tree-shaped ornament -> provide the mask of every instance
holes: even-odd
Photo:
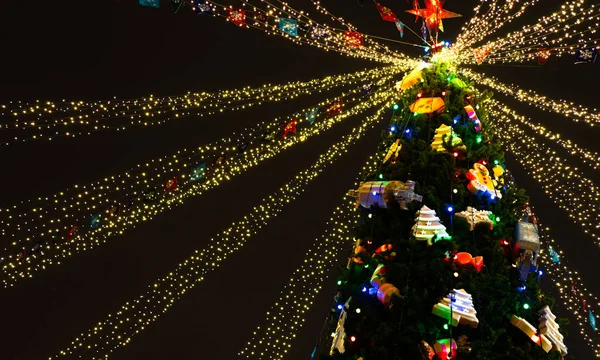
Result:
[[[440,223],[440,219],[436,216],[436,212],[424,205],[416,214],[415,219],[415,224],[412,228],[412,231],[417,240],[426,241],[428,245],[432,245],[432,241],[435,236],[435,241],[444,240],[450,240],[451,236],[446,231],[446,227]]]
[[[466,151],[465,145],[463,145],[462,140],[458,135],[454,133],[452,127],[443,124],[435,130],[435,134],[431,146],[432,150],[447,153],[448,151],[444,145],[444,143],[450,141],[451,147],[453,151],[459,150]]]

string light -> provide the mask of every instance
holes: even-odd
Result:
[[[494,121],[489,123],[495,130],[498,137],[504,140],[504,144],[518,159],[520,163],[543,188],[547,196],[552,199],[557,206],[565,210],[575,223],[579,224],[585,233],[593,237],[596,242],[600,247],[600,232],[598,224],[600,223],[599,203],[600,197],[600,189],[589,179],[580,174],[578,168],[569,166],[567,161],[557,156],[555,152],[540,144],[531,136],[527,135],[523,130],[513,123],[509,117],[502,114]]]
[[[598,4],[592,4],[589,8],[585,8],[585,0],[566,1],[561,7],[561,10],[539,19],[535,24],[524,26],[521,30],[510,33],[504,37],[488,42],[483,46],[492,52],[485,60],[491,63],[498,61],[503,62],[523,62],[537,58],[539,48],[549,47],[554,55],[573,54],[577,49],[597,46],[600,39],[591,37],[600,24],[599,20],[600,14]],[[465,53],[462,58],[465,63],[474,63],[475,59]]]
[[[519,0],[509,0],[498,6],[498,0],[493,0],[490,4],[487,12],[481,16],[478,15],[484,2],[474,8],[475,14],[467,24],[462,29],[457,38],[455,49],[459,52],[482,40],[486,37],[496,32],[505,25],[508,24],[522,15],[528,7],[536,4],[538,0],[526,0],[517,11],[511,14],[511,10],[519,3]]]
[[[347,245],[353,243],[352,230],[351,224],[355,223],[358,218],[354,199],[345,197],[343,202],[334,211],[328,223],[331,227],[315,240],[305,256],[302,264],[293,272],[289,281],[283,288],[278,299],[266,314],[266,318],[261,325],[254,331],[251,339],[238,355],[247,358],[260,358],[281,359],[288,353],[292,342],[303,325],[305,313],[310,309],[328,277],[328,275],[335,266],[339,255]],[[362,169],[361,174],[372,173],[377,167],[381,156],[372,156]],[[357,307],[356,312],[361,312]],[[359,185],[359,180],[355,185]]]
[[[600,154],[582,147],[570,140],[564,138],[559,134],[554,133],[538,123],[533,122],[533,120],[517,114],[506,106],[495,100],[490,100],[488,107],[488,113],[494,117],[504,119],[508,116],[535,131],[537,134],[542,136],[560,146],[569,152],[569,154],[576,157],[592,168],[596,170],[600,168]]]
[[[11,106],[4,106],[0,115],[12,118],[13,122],[0,125],[4,141],[0,140],[0,145],[8,145],[12,143],[46,139],[51,140],[61,137],[76,137],[106,130],[124,131],[133,127],[157,125],[191,116],[208,116],[226,111],[237,111],[260,105],[266,102],[276,102],[293,99],[302,96],[376,79],[400,71],[398,67],[391,66],[316,79],[304,82],[295,82],[278,85],[265,85],[254,88],[245,88],[221,91],[216,93],[189,93],[184,95],[155,98],[151,95],[145,98],[115,101],[84,102],[40,103],[15,103]]]
[[[75,358],[105,357],[117,348],[127,345],[135,335],[144,330],[170,308],[177,300],[203,280],[206,275],[221,266],[228,256],[242,248],[248,240],[272,219],[279,215],[285,205],[293,201],[302,194],[307,184],[317,177],[325,168],[336,160],[355,142],[377,123],[383,113],[391,104],[389,97],[390,93],[386,93],[386,104],[374,114],[366,118],[360,126],[356,128],[339,142],[334,144],[308,169],[303,171],[281,188],[266,198],[239,222],[234,223],[211,240],[207,248],[197,251],[189,258],[180,264],[166,276],[154,282],[145,293],[133,300],[125,303],[120,310],[95,324],[92,328],[78,336],[69,346],[49,359],[59,359],[67,356]]]
[[[31,277],[34,273],[58,264],[62,259],[93,248],[107,241],[110,236],[123,233],[125,228],[133,227],[138,223],[149,220],[159,213],[179,204],[188,197],[198,195],[242,173],[288,148],[330,128],[344,119],[381,104],[389,94],[383,91],[372,94],[368,99],[360,98],[362,103],[326,120],[318,122],[302,130],[301,136],[289,139],[280,139],[272,144],[261,144],[256,148],[248,150],[242,156],[228,160],[224,166],[216,167],[212,175],[204,182],[192,181],[189,176],[191,168],[202,161],[180,161],[176,158],[166,158],[166,165],[160,160],[154,163],[160,167],[158,173],[145,172],[152,163],[147,163],[145,168],[140,166],[135,173],[126,172],[120,176],[107,177],[101,181],[88,186],[74,186],[73,191],[56,194],[52,197],[40,198],[42,204],[37,203],[27,212],[16,206],[11,209],[4,209],[0,215],[5,215],[0,220],[2,236],[11,241],[2,256],[3,284],[7,288],[22,279]],[[178,189],[159,198],[157,202],[148,204],[143,203],[118,216],[106,216],[101,227],[75,236],[69,241],[56,243],[43,242],[37,252],[23,259],[19,254],[25,246],[31,249],[39,240],[48,240],[52,235],[69,226],[88,223],[90,215],[104,212],[119,201],[119,194],[138,195],[153,184],[159,185],[174,177],[178,178]],[[210,149],[202,148],[193,152],[202,157],[207,150],[223,150],[217,146]],[[301,117],[300,123],[307,121]],[[385,77],[382,82],[389,81]],[[170,174],[165,179],[165,173]]]
[[[568,310],[576,321],[578,327],[583,338],[594,351],[596,357],[600,357],[600,344],[598,340],[599,335],[597,331],[593,330],[589,322],[588,311],[590,311],[589,307],[600,306],[600,300],[588,290],[583,283],[583,281],[577,271],[570,271],[567,265],[567,260],[563,257],[564,253],[560,248],[556,241],[550,236],[550,228],[539,225],[541,241],[545,248],[540,251],[540,261],[556,288],[564,308]],[[553,261],[549,251],[550,247],[556,252],[561,255],[561,259],[558,263]],[[578,296],[581,301],[574,300],[571,294]],[[584,308],[584,301],[588,308]]]
[[[599,110],[595,108],[591,110],[580,105],[562,100],[559,101],[548,98],[532,90],[526,90],[520,89],[516,84],[505,84],[493,77],[488,76],[482,73],[477,73],[468,69],[460,68],[459,72],[483,85],[488,86],[495,90],[512,97],[520,101],[547,111],[556,113],[566,117],[575,122],[581,122],[593,127],[600,124],[600,117]]]

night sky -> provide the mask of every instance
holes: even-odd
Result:
[[[0,105],[14,100],[103,99],[181,94],[191,91],[210,91],[318,78],[380,65],[293,43],[253,29],[240,29],[219,18],[196,16],[185,7],[175,16],[168,1],[161,0],[161,9],[140,7],[135,0],[79,1],[16,1],[0,3],[0,44],[2,51]],[[69,259],[10,290],[0,290],[1,359],[45,359],[69,344],[75,337],[137,295],[231,223],[246,215],[257,203],[314,162],[316,158],[362,120],[356,116],[320,136],[299,145],[174,210],[108,241],[102,246]],[[299,266],[310,244],[327,228],[326,221],[358,175],[359,169],[376,148],[383,122],[315,180],[300,199],[286,207],[284,212],[157,321],[111,359],[234,359],[260,323],[294,269]],[[121,172],[133,165],[186,147],[203,145],[252,124],[310,106],[325,97],[319,94],[209,118],[189,118],[163,125],[117,133],[105,132],[92,136],[11,146],[0,151],[0,207]],[[570,58],[551,58],[545,67],[481,66],[473,68],[554,98],[562,98],[592,108],[597,104],[596,88],[600,75],[600,64],[575,66]],[[540,221],[550,225],[573,269],[578,270],[591,293],[600,294],[596,265],[600,250],[543,192],[510,156],[507,164],[519,185],[527,189]],[[362,8],[355,0],[322,0],[324,7],[350,21],[365,33],[397,39],[395,25],[382,22],[374,6],[368,0]],[[591,150],[600,151],[599,131],[496,95],[498,99]],[[335,287],[333,277],[310,312],[288,359],[308,359],[330,305]],[[470,17],[475,0],[448,0],[445,7],[466,17],[444,21],[447,33],[440,38],[453,42],[464,21]],[[506,28],[512,29],[558,8],[559,0],[538,3],[521,19]],[[593,354],[578,341],[575,326],[566,344],[578,359],[591,359]],[[396,11],[406,24],[418,30],[412,15],[400,13],[410,7],[404,0],[381,2]],[[290,5],[315,13],[309,0],[294,0]],[[389,43],[392,48],[419,56],[420,49]],[[600,182],[600,174],[584,169],[585,176]],[[418,41],[408,33],[405,40]]]

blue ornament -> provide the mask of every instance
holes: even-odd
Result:
[[[95,229],[99,227],[100,225],[101,218],[101,214],[100,213],[93,215],[90,219],[90,228]]]
[[[190,180],[193,181],[205,179],[206,165],[207,164],[203,163],[193,168],[190,174]]]
[[[282,33],[287,34],[293,37],[297,37],[298,35],[298,25],[296,20],[294,19],[284,18],[280,18],[279,21],[279,29]]]

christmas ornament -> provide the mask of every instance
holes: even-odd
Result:
[[[597,55],[597,48],[582,48],[584,49],[579,49],[577,52],[575,64],[588,64],[593,63],[596,61]]]
[[[206,163],[203,163],[193,168],[190,174],[190,180],[193,181],[201,180],[205,178],[206,172]]]
[[[490,196],[491,199],[499,198],[503,197],[502,196],[501,192],[496,190],[497,181],[493,180],[490,176],[489,172],[486,166],[480,163],[473,163],[473,169],[470,169],[466,174],[466,176],[470,181],[467,187],[473,194],[480,196]]]
[[[444,101],[441,97],[434,97],[430,98],[421,98],[419,99],[409,106],[409,110],[414,113],[421,114],[427,114],[435,112],[440,113],[443,111],[445,106]]]
[[[391,301],[394,296],[400,297],[401,295],[398,289],[394,286],[386,282],[385,276],[387,272],[387,268],[384,264],[379,264],[372,276],[370,282],[373,287],[377,290],[377,297],[380,302],[389,308],[393,307],[392,306]]]
[[[422,196],[414,193],[415,182],[410,180],[405,183],[398,181],[373,181],[361,183],[361,184],[358,190],[349,190],[348,195],[357,199],[357,206],[362,206],[366,208],[376,205],[382,208],[386,208],[388,203],[392,201],[398,201],[402,209],[407,210],[407,203],[414,201],[422,202]]]
[[[470,225],[470,230],[473,231],[476,225],[480,223],[485,223],[489,225],[490,230],[493,230],[494,223],[491,219],[495,215],[490,211],[482,210],[478,210],[469,206],[466,210],[453,215],[456,217],[465,219]]]
[[[540,48],[537,50],[537,54],[538,64],[540,65],[544,65],[547,61],[549,58],[551,54],[551,48]]]
[[[545,352],[549,352],[552,348],[552,344],[548,338],[545,335],[541,334],[538,337],[536,328],[532,325],[526,320],[513,314],[509,322],[520,330],[536,344],[541,347]]]
[[[473,305],[472,296],[463,289],[457,290],[455,289],[450,293],[437,304],[432,307],[432,314],[433,314],[449,321],[454,326],[463,325],[467,325],[473,328],[478,328],[479,321],[476,316],[477,313]]]
[[[449,338],[450,339],[441,339],[436,341],[434,345],[435,354],[437,355],[440,360],[448,360],[455,359],[457,352],[457,344],[453,339]]]
[[[559,332],[560,327],[555,321],[556,317],[547,305],[540,310],[539,325],[540,334],[544,335],[547,338],[552,342],[554,349],[560,352],[562,356],[565,356],[568,352],[567,348],[564,343],[564,336]]]
[[[451,150],[456,151],[460,150],[462,151],[466,151],[466,146],[463,145],[462,141],[458,135],[454,133],[452,127],[443,124],[435,130],[433,141],[431,145],[432,150],[439,152],[449,153],[444,144],[450,140],[451,146]]]
[[[169,192],[176,191],[177,189],[177,176],[166,181],[163,187],[163,193],[167,193]]]
[[[296,127],[297,123],[296,119],[293,119],[285,124],[282,136],[285,139],[288,133],[292,133],[295,134],[296,132]]]
[[[155,8],[159,8],[159,0],[139,0],[139,4],[143,6],[153,7]]]
[[[375,4],[381,16],[384,21],[395,22],[398,20],[396,14],[390,9],[376,2]]]
[[[465,252],[458,252],[454,257],[454,261],[459,264],[463,266],[467,265],[471,265],[475,268],[477,272],[480,272],[484,264],[484,260],[482,256],[471,257],[473,256],[469,253]]]
[[[392,156],[393,155],[395,161],[402,147],[402,144],[400,143],[400,139],[396,139],[396,140],[390,147],[383,160],[383,163],[386,163]]]
[[[280,18],[279,21],[279,31],[285,34],[287,34],[293,37],[297,37],[298,35],[298,27],[297,20],[293,19],[285,18]]]
[[[306,116],[306,120],[310,123],[308,124],[313,125],[316,119],[316,115],[317,115],[319,109],[317,108],[313,108],[313,109],[305,114]]]
[[[437,32],[439,28],[439,30],[444,32],[442,20],[444,19],[461,17],[462,15],[448,11],[443,8],[443,0],[425,0],[426,9],[419,9],[417,1],[413,10],[407,10],[407,12],[415,15],[418,17],[422,17],[430,30],[430,31]]]
[[[239,9],[228,9],[227,12],[227,19],[236,25],[242,27],[246,25],[245,20],[246,22],[246,11],[238,8]]]
[[[101,218],[101,214],[99,213],[94,215],[90,218],[90,227],[91,229],[95,229],[99,227],[100,225]]]
[[[478,65],[481,65],[486,57],[489,55],[490,51],[488,48],[482,47],[484,48],[479,48],[474,50],[474,56],[476,61]]]
[[[451,236],[447,234],[445,226],[440,223],[440,219],[436,216],[436,212],[424,205],[416,214],[415,219],[415,224],[412,228],[412,232],[416,239],[420,241],[427,241],[427,245],[432,245],[432,241],[435,236],[435,242],[442,240],[451,240]]]
[[[361,33],[353,31],[344,31],[345,42],[346,46],[347,46],[355,48],[360,48],[364,46],[363,37]]]
[[[405,25],[399,20],[395,22],[395,24],[400,34],[400,37],[403,38],[404,32],[404,27]]]

